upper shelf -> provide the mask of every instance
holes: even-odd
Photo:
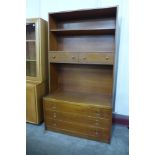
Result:
[[[104,29],[51,29],[50,31],[58,35],[95,35],[110,34],[115,34],[115,28],[108,28]]]
[[[112,6],[114,7],[100,8],[93,9],[77,10],[67,11],[59,12],[55,12],[49,13],[49,16],[51,16],[60,21],[63,20],[63,21],[66,20],[79,19],[83,19],[83,18],[87,19],[90,18],[105,17],[103,18],[108,17],[116,17],[117,7],[118,6]]]

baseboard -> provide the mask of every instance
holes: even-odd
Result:
[[[115,113],[113,113],[113,115],[112,120],[113,124],[119,124],[124,125],[129,127],[129,116],[117,114]]]

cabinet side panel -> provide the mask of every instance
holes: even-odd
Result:
[[[41,20],[40,29],[40,56],[41,54],[40,61],[41,71],[42,81],[46,81],[47,79],[48,69],[47,71],[48,65],[48,56],[47,41],[48,43],[47,38],[47,22],[42,20]]]

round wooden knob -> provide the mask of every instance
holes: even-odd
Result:
[[[97,123],[96,121],[96,125],[99,125],[98,121]]]
[[[56,109],[55,105],[54,107],[53,105],[52,109]]]
[[[55,57],[57,56],[52,56],[53,59],[57,58]]]
[[[72,59],[75,59],[75,56],[72,56]]]
[[[109,60],[109,57],[104,58],[107,60]]]
[[[84,60],[86,60],[86,57],[83,57]]]
[[[100,113],[98,112],[96,112],[96,116],[99,117],[100,115]]]
[[[56,126],[56,123],[54,123],[53,126]]]
[[[53,117],[56,118],[56,114],[54,113]]]

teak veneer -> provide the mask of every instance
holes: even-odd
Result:
[[[49,13],[48,32],[48,47],[49,89],[49,94],[43,98],[44,108],[45,128],[49,130],[86,138],[108,143],[110,142],[112,121],[112,103],[114,100],[114,88],[116,57],[116,51],[115,53],[116,46],[115,42],[116,30],[117,7],[111,7],[107,8],[86,10],[82,10],[63,12]]]

